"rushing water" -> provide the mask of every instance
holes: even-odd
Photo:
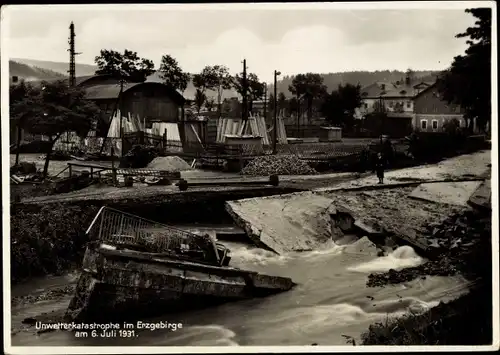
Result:
[[[164,321],[183,324],[182,330],[142,330],[137,337],[132,339],[104,339],[76,338],[72,332],[57,331],[36,336],[33,332],[19,333],[12,337],[12,346],[51,346],[58,345],[75,346],[84,345],[204,346],[239,345],[308,345],[315,343],[322,345],[345,345],[347,336],[354,337],[359,345],[360,335],[373,323],[383,321],[388,317],[399,316],[410,310],[417,312],[437,305],[439,301],[452,299],[467,291],[465,281],[458,277],[429,277],[409,283],[381,288],[369,288],[365,286],[368,274],[418,265],[424,261],[409,247],[401,247],[387,256],[376,257],[375,251],[366,241],[362,240],[351,244],[339,246],[332,243],[323,250],[289,254],[280,256],[242,243],[224,242],[232,251],[231,265],[268,274],[291,277],[299,285],[291,291],[273,296],[230,303],[212,308],[179,314],[164,315],[147,321],[153,322]],[[12,311],[14,323],[18,324],[23,318],[58,309],[65,309],[69,301],[69,296],[61,302],[47,301]],[[74,276],[47,280],[52,286],[70,281],[74,281]],[[26,291],[25,285],[13,289],[13,294]],[[45,287],[39,284],[31,286],[33,290]]]

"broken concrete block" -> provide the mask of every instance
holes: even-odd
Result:
[[[331,225],[328,211],[334,200],[324,196],[310,192],[283,195],[258,198],[251,198],[226,202],[226,209],[238,226],[243,229],[256,245],[273,251],[279,254],[291,251],[314,249],[331,240]]]
[[[422,184],[413,190],[409,197],[439,203],[462,206],[466,206],[470,196],[474,193],[481,183],[480,181],[464,181],[462,182],[450,182],[430,183]]]

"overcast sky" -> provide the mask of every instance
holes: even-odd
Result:
[[[455,34],[463,31],[474,22],[473,17],[463,11],[471,4],[457,3],[451,9],[426,9],[360,9],[335,8],[325,9],[287,9],[287,4],[281,9],[252,9],[252,4],[239,4],[239,9],[233,9],[227,4],[225,9],[203,9],[191,4],[188,11],[166,5],[159,7],[128,7],[124,5],[106,8],[93,5],[84,8],[72,6],[39,7],[29,6],[12,6],[1,14],[8,21],[7,48],[9,57],[68,62],[68,26],[73,20],[76,30],[76,50],[83,53],[77,57],[77,63],[93,64],[94,58],[102,48],[122,51],[126,48],[137,51],[140,56],[153,60],[158,68],[162,54],[170,54],[178,60],[182,68],[189,72],[199,72],[205,65],[224,64],[234,73],[241,71],[241,62],[245,57],[250,71],[267,81],[272,80],[273,69],[278,69],[284,74],[294,74],[302,72],[319,72],[323,73],[354,70],[415,69],[443,69],[450,65],[455,55],[463,53],[466,40],[454,38]]]

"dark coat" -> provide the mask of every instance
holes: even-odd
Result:
[[[375,163],[375,170],[377,174],[378,177],[382,177],[384,176],[385,164],[386,166],[384,158],[377,158],[376,162]]]

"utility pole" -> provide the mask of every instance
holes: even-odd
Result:
[[[242,134],[245,134],[248,118],[249,115],[248,110],[247,89],[247,72],[246,59],[244,59],[243,62],[243,68],[242,89],[242,111],[243,129]]]
[[[264,106],[263,110],[264,120],[267,121],[267,83],[264,83]]]
[[[69,69],[68,74],[69,72],[69,84],[71,87],[75,86],[76,82],[75,56],[80,54],[82,53],[76,53],[75,50],[75,35],[74,24],[72,21],[69,28],[70,29],[69,46],[70,58]]]
[[[122,122],[123,118],[122,105],[122,98],[124,82],[124,78],[122,76],[120,79],[120,88],[118,100],[119,100],[118,108],[117,112],[119,113],[120,117],[120,138],[123,138],[123,131]],[[122,153],[123,151],[123,145],[122,147]]]
[[[277,154],[277,131],[278,127],[277,122],[277,76],[282,74],[279,71],[275,70],[274,73],[274,120],[273,126],[274,124],[273,131],[273,154]]]
[[[301,106],[300,99],[301,101],[301,96],[299,95],[297,95],[297,138],[300,138],[300,124]]]
[[[385,108],[383,105],[383,102],[381,94],[379,97],[379,104],[380,112],[379,116],[381,121],[380,124],[381,129],[380,136],[380,144],[382,145],[383,143],[382,134],[383,136],[385,116],[384,114]]]

